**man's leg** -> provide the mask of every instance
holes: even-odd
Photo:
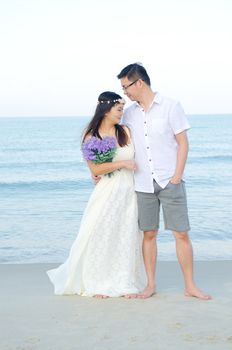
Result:
[[[158,231],[159,225],[160,202],[157,196],[157,194],[161,189],[154,180],[154,193],[147,193],[137,192],[138,209],[138,213],[139,223],[140,230],[144,232],[143,247],[143,253],[144,261],[147,277],[147,285],[143,292],[138,294],[138,298],[147,298],[152,296],[155,292],[155,273],[157,254],[157,246],[156,239]]]
[[[210,299],[211,297],[200,290],[195,284],[193,276],[193,254],[192,245],[188,235],[188,232],[190,228],[189,223],[188,214],[186,193],[185,189],[185,185],[182,180],[181,183],[177,184],[168,183],[168,184],[159,194],[159,198],[162,204],[163,208],[164,220],[165,224],[165,228],[173,231],[176,241],[176,250],[178,259],[184,276],[185,286],[185,296],[191,296],[206,300]]]
[[[187,296],[196,297],[200,299],[207,300],[211,299],[211,297],[200,290],[196,285],[194,281],[193,274],[193,251],[191,242],[189,236],[187,232],[181,232],[173,231],[176,241],[176,250],[178,259],[183,273],[185,285],[185,295]]]
[[[155,287],[155,274],[157,255],[157,246],[156,239],[158,231],[157,230],[155,231],[144,231],[143,248],[143,253],[144,261],[147,277],[147,285],[143,292],[138,294],[138,298],[148,298],[152,296],[156,292]]]

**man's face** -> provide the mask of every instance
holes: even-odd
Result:
[[[138,90],[137,83],[139,80],[140,79],[136,79],[131,81],[126,77],[120,79],[121,85],[125,95],[132,101],[137,101],[138,97]]]

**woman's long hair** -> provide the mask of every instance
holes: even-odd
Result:
[[[98,98],[98,102],[94,115],[92,119],[85,130],[82,140],[83,143],[87,135],[89,135],[97,137],[101,139],[102,139],[99,133],[99,129],[103,119],[106,113],[110,111],[113,106],[120,103],[119,99],[122,99],[122,97],[114,92],[113,92],[108,91],[101,93]],[[126,132],[123,127],[119,124],[115,124],[115,133],[118,143],[121,147],[127,145],[128,141],[128,136]]]

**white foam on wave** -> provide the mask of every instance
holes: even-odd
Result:
[[[222,241],[218,240],[202,240],[200,241],[192,241],[193,248],[194,254],[194,260],[205,260],[203,261],[212,260],[232,260],[232,240],[226,240]],[[175,248],[175,242],[172,241],[168,242],[158,242],[158,259],[161,260],[168,261],[177,260]]]

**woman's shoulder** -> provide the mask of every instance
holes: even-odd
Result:
[[[82,142],[85,142],[91,139],[93,136],[91,133],[86,133],[88,134],[84,135]]]

